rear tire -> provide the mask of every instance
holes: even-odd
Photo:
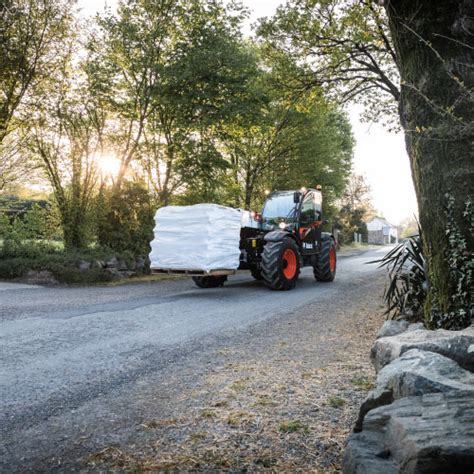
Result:
[[[261,272],[265,285],[273,290],[290,290],[294,288],[300,271],[299,258],[299,249],[295,242],[290,238],[285,238],[281,241],[277,242],[266,242],[262,255]]]
[[[336,273],[337,260],[336,253],[336,246],[334,240],[330,238],[326,240],[323,240],[321,246],[321,250],[317,257],[316,263],[313,268],[314,270],[314,275],[317,281],[324,282],[331,282],[335,279]]]
[[[197,276],[191,277],[196,285],[201,288],[205,288],[205,289],[218,287],[224,285],[225,281],[227,281],[227,275],[221,276]]]

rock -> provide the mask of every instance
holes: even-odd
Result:
[[[106,268],[106,271],[110,276],[112,280],[120,279],[121,275],[121,272],[116,268]]]
[[[472,393],[444,394],[440,393],[400,399],[389,405],[378,408],[367,414],[363,424],[363,431],[350,435],[345,451],[342,468],[344,474],[359,474],[426,473],[435,474],[440,473],[472,474],[474,463],[474,410],[472,404]]]
[[[407,331],[412,331],[420,329],[425,329],[425,328],[424,324],[420,322],[421,323],[413,323],[408,325]]]
[[[107,261],[106,260],[105,267],[108,268],[118,268],[118,261],[116,257],[115,256],[113,257]]]
[[[58,285],[59,283],[51,272],[47,270],[38,271],[34,270],[29,270],[25,275],[17,280],[22,282],[30,284],[49,285]]]
[[[361,406],[359,416],[354,429],[357,432],[361,430],[363,419],[369,411],[382,405],[387,405],[400,398],[438,392],[445,393],[452,393],[457,392],[470,393],[474,401],[474,374],[462,368],[451,359],[436,353],[415,349],[411,349],[398,358],[382,368],[378,374],[375,388],[369,392],[368,396]]]
[[[388,337],[396,335],[401,333],[405,331],[409,326],[408,321],[402,320],[389,320],[384,323],[381,328],[377,334],[376,338]]]
[[[141,257],[137,257],[135,262],[136,266],[135,264],[137,270],[143,270],[145,266],[145,259]]]
[[[384,366],[411,349],[417,348],[421,350],[433,352],[441,354],[455,361],[462,367],[470,371],[474,371],[474,353],[468,351],[470,345],[474,344],[474,328],[470,327],[461,331],[435,330],[436,331],[419,329],[404,332],[394,336],[381,338],[376,341],[371,352],[371,356],[373,364],[377,372],[381,370]]]
[[[124,260],[118,260],[117,267],[119,271],[126,271],[128,269],[127,264]]]
[[[82,271],[86,271],[90,269],[91,267],[91,262],[81,260],[81,261],[78,262],[77,267]]]
[[[123,278],[129,278],[137,275],[136,274],[134,271],[126,270],[127,271],[122,271],[120,272],[120,276]]]

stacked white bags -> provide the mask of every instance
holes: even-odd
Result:
[[[214,204],[198,204],[191,206],[169,206],[158,209],[155,218],[154,239],[151,243],[151,249],[150,257],[152,269],[179,270],[200,270],[207,271],[221,269],[235,270],[239,267],[240,252],[239,248],[241,224],[241,211],[234,209]]]

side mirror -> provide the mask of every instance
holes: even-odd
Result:
[[[293,197],[293,202],[296,204],[300,202],[300,193],[301,192],[295,191]]]

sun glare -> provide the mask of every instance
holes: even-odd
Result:
[[[120,168],[121,163],[119,159],[114,156],[110,155],[100,155],[97,159],[98,166],[102,176],[104,177],[114,177],[118,175]]]

